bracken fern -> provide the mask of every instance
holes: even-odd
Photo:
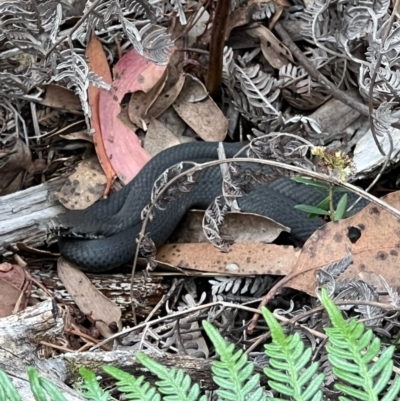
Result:
[[[199,399],[200,391],[200,387],[198,383],[192,384],[192,381],[189,375],[185,373],[182,369],[169,369],[139,351],[136,355],[136,357],[141,364],[147,368],[161,380],[156,383],[160,392],[164,395],[163,400],[168,401],[196,401]],[[200,401],[206,401],[207,397],[205,396],[200,397]]]
[[[157,390],[148,383],[144,381],[145,379],[143,375],[138,378],[136,378],[132,375],[117,368],[110,366],[104,366],[103,368],[106,372],[117,380],[116,384],[120,392],[126,394],[127,399],[133,400],[150,401],[160,401],[161,397]]]
[[[94,401],[109,401],[110,397],[109,393],[101,389],[100,385],[96,378],[96,375],[91,371],[83,367],[78,370],[84,380],[84,382],[80,389],[84,391],[83,395],[87,400]]]
[[[366,330],[364,324],[353,320],[346,322],[334,302],[328,296],[324,289],[321,294],[322,302],[326,309],[333,327],[325,329],[329,339],[329,345],[327,345],[328,358],[333,367],[333,373],[344,383],[336,383],[335,388],[345,394],[338,398],[342,401],[349,401],[348,395],[358,400],[373,401],[392,401],[398,396],[400,389],[400,377],[396,376],[384,395],[380,395],[388,386],[392,375],[394,346],[389,346],[378,356],[381,350],[381,344],[380,339],[374,336],[371,329]]]
[[[253,375],[254,365],[248,361],[247,355],[241,350],[235,351],[234,344],[228,344],[218,331],[208,321],[203,321],[203,326],[207,334],[215,346],[216,353],[220,356],[220,361],[216,361],[212,363],[213,381],[220,387],[216,392],[220,401],[243,401],[247,400],[256,401],[267,400],[263,388],[259,386],[260,375],[258,373]]]
[[[287,336],[273,314],[264,307],[262,313],[270,329],[272,340],[270,344],[265,345],[265,351],[269,359],[269,366],[263,370],[269,380],[268,384],[274,395],[260,386],[260,374],[254,374],[254,367],[242,350],[236,351],[233,344],[228,344],[216,328],[206,321],[202,323],[221,360],[212,362],[213,381],[219,386],[216,392],[219,401],[318,401],[323,399],[322,386],[325,374],[319,372],[319,362],[311,363],[312,349],[305,346],[298,333]],[[339,380],[333,385],[341,393],[339,401],[392,401],[398,398],[400,390],[400,376],[393,377],[393,362],[394,346],[389,346],[381,352],[381,341],[373,335],[372,329],[366,330],[364,325],[354,320],[345,321],[339,309],[328,296],[326,290],[322,289],[320,298],[327,311],[332,324],[332,328],[325,328],[329,341],[326,347],[328,358],[333,368],[333,373]],[[144,376],[137,378],[119,369],[109,366],[103,367],[104,371],[116,379],[119,391],[124,394],[126,399],[145,401],[206,401],[207,397],[200,394],[200,387],[198,383],[192,384],[191,378],[184,371],[165,367],[141,352],[136,352],[136,359],[159,379],[154,388],[145,380]],[[28,367],[28,375],[32,391],[36,401],[47,401],[49,396],[52,401],[66,401],[58,388],[45,378],[40,377],[35,369]],[[82,396],[89,401],[106,401],[110,399],[109,393],[102,390],[93,372],[81,367],[80,372],[84,380]],[[21,401],[20,397],[5,373],[0,370],[0,401]]]
[[[263,307],[262,313],[271,331],[272,343],[265,346],[265,352],[270,359],[269,361],[270,367],[264,369],[264,373],[272,380],[267,381],[271,388],[281,394],[291,398],[274,398],[271,400],[286,400],[305,401],[309,400],[316,401],[322,400],[322,392],[320,389],[324,379],[324,373],[317,374],[319,365],[316,361],[306,368],[304,367],[310,362],[312,355],[312,348],[306,348],[298,333],[288,336],[285,335],[282,328],[273,315],[269,310]]]

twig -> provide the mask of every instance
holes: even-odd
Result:
[[[251,308],[238,304],[230,303],[222,301],[218,301],[212,303],[201,305],[194,307],[189,310],[179,311],[173,314],[158,318],[152,321],[140,324],[136,326],[115,334],[92,347],[89,351],[92,351],[123,335],[124,336],[131,332],[144,328],[147,330],[149,327],[164,321],[172,319],[176,319],[200,310],[207,309],[219,305],[223,307],[223,309],[227,308],[231,308],[243,310],[250,312],[257,312],[257,309]],[[389,310],[396,311],[400,311],[400,306],[396,306],[388,304],[382,304],[377,302],[367,301],[359,301],[350,300],[346,301],[339,301],[334,303],[337,305],[366,305],[378,307]],[[281,323],[282,325],[293,324],[306,316],[311,315],[319,311],[325,310],[323,306],[318,307],[313,309],[286,321]],[[267,333],[258,339],[256,343],[251,346],[246,352],[247,354],[266,338],[268,337],[269,333]]]
[[[257,159],[253,158],[231,158],[233,159],[217,160],[201,164],[197,164],[193,167],[179,174],[171,179],[160,191],[150,205],[145,218],[142,224],[142,227],[137,240],[137,245],[131,273],[131,284],[133,280],[139,255],[141,244],[145,235],[145,231],[149,220],[154,208],[158,201],[167,189],[175,182],[184,176],[194,174],[192,173],[225,163],[230,163],[234,162],[239,163],[254,163],[282,168],[319,180],[325,181],[329,183],[343,187],[379,206],[393,215],[400,218],[400,211],[378,198],[351,184],[342,181],[336,178],[295,166],[289,165],[283,163],[270,160]],[[135,315],[134,297],[132,297],[132,311]],[[131,293],[133,292],[132,285],[131,286]]]
[[[275,29],[281,38],[283,44],[286,45],[295,56],[312,78],[318,82],[332,94],[332,96],[352,108],[356,110],[365,116],[369,116],[369,109],[366,105],[339,89],[322,74],[314,67],[310,61],[301,51],[293,41],[281,24],[278,21],[275,25]]]
[[[362,305],[381,308],[390,311],[400,311],[400,306],[396,306],[389,304],[385,304],[377,302],[372,301],[360,300],[344,300],[342,301],[335,301],[335,305],[339,306],[354,305],[352,306]],[[287,325],[299,325],[298,321],[301,320],[318,312],[322,312],[325,308],[321,305],[298,315],[281,323],[282,326]],[[248,354],[252,351],[261,343],[265,340],[270,337],[270,333],[268,332],[263,334],[247,349],[245,353]]]
[[[170,315],[164,316],[148,322],[139,324],[134,327],[128,328],[128,329],[115,334],[106,339],[92,347],[89,351],[92,351],[121,336],[125,336],[129,333],[140,329],[149,327],[164,321],[179,318],[188,314],[205,309],[207,309],[219,305],[224,308],[236,308],[247,311],[252,313],[257,312],[257,309],[244,306],[232,303],[221,301],[218,301],[210,303],[196,306],[188,310],[180,311]]]
[[[219,96],[221,92],[223,59],[223,51],[225,43],[225,35],[228,23],[229,14],[231,6],[231,0],[216,1],[216,8],[213,21],[210,44],[210,52],[208,70],[206,81],[206,87],[208,92],[214,98]]]
[[[144,322],[146,323],[149,322],[156,312],[160,309],[162,305],[164,305],[167,300],[171,298],[171,297],[175,291],[178,285],[182,280],[182,279],[178,280],[175,280],[171,286],[171,287],[166,295],[165,293],[160,300],[150,313],[146,318]]]
[[[369,120],[371,132],[375,143],[379,151],[382,155],[387,157],[387,160],[389,160],[393,149],[393,142],[389,132],[386,134],[390,137],[389,140],[390,148],[387,156],[378,141],[378,135],[375,129],[373,118],[373,91],[375,84],[377,73],[379,69],[383,55],[381,50],[375,64],[375,67],[372,72],[371,80],[369,90],[369,101],[368,105],[369,109]],[[383,45],[387,38],[390,32],[393,25],[396,13],[395,12],[399,4],[399,0],[396,0],[394,6],[393,11],[390,18],[383,37],[381,41],[382,45]]]

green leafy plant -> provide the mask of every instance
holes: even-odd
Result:
[[[110,397],[109,393],[103,390],[100,386],[95,374],[91,371],[83,367],[78,370],[84,381],[81,387],[82,394],[85,399],[92,401],[109,401]]]
[[[389,346],[378,356],[381,350],[381,343],[379,338],[375,337],[371,329],[366,330],[365,325],[354,320],[346,322],[334,302],[328,297],[327,292],[323,290],[321,296],[323,304],[327,311],[333,327],[324,329],[329,339],[329,343],[327,347],[328,356],[333,368],[333,372],[341,382],[335,383],[335,388],[345,394],[339,398],[343,401],[351,400],[347,396],[353,397],[353,399],[371,401],[390,401],[396,399],[400,391],[400,377],[396,375],[392,382],[393,368],[393,356],[396,346]],[[391,384],[384,395],[382,394],[387,387],[391,380]]]
[[[217,386],[216,393],[220,401],[316,401],[324,399],[323,393],[324,373],[320,372],[319,362],[312,362],[312,348],[306,347],[298,333],[287,335],[272,313],[265,306],[261,312],[270,329],[272,341],[265,345],[265,352],[269,358],[269,366],[265,368],[264,372],[268,379],[268,390],[260,385],[260,373],[254,373],[254,365],[242,350],[235,350],[234,344],[228,344],[216,328],[207,321],[203,321],[203,327],[213,344],[220,359],[212,363],[213,379]],[[399,397],[400,389],[400,377],[393,374],[393,362],[394,346],[382,347],[380,340],[375,337],[371,329],[366,330],[364,324],[354,320],[346,321],[338,308],[328,296],[326,290],[322,289],[320,298],[328,314],[332,327],[324,328],[329,340],[326,348],[333,373],[337,379],[333,386],[340,392],[339,401],[393,401]],[[126,399],[146,401],[204,401],[208,398],[200,393],[200,387],[198,383],[193,384],[191,378],[183,370],[167,368],[139,351],[136,355],[137,360],[159,379],[152,387],[143,376],[137,378],[119,369],[109,366],[103,367],[104,371],[116,379],[116,384],[120,392],[124,394]],[[52,383],[38,375],[36,369],[28,368],[28,376],[34,398],[39,401],[62,401],[67,400]],[[97,401],[106,401],[111,399],[109,393],[101,389],[100,385],[93,372],[81,367],[80,373],[84,380],[80,388],[83,397],[88,400]],[[5,373],[0,370],[0,401],[21,401],[20,397]]]
[[[264,389],[259,386],[260,374],[253,374],[254,365],[248,361],[247,355],[241,350],[235,351],[234,344],[228,344],[217,330],[208,321],[203,321],[203,326],[207,334],[214,345],[216,352],[220,356],[220,361],[216,361],[212,363],[213,380],[220,387],[216,392],[220,400],[233,400],[242,401],[250,399],[253,401],[259,401],[267,399],[264,393]]]
[[[335,194],[339,192],[346,192],[343,188],[336,186],[329,182],[320,182],[309,178],[301,177],[292,177],[293,180],[302,184],[314,186],[326,196],[317,206],[301,204],[294,207],[308,213],[310,218],[314,218],[318,216],[328,216],[332,221],[336,221],[346,217],[346,210],[348,198],[347,193],[344,193],[338,202],[335,209],[334,200]],[[311,153],[319,159],[319,165],[322,171],[330,175],[337,176],[341,181],[345,181],[349,174],[355,171],[354,163],[343,151],[337,150],[331,150],[321,146],[312,148]]]
[[[190,376],[180,369],[169,369],[140,352],[135,354],[138,361],[160,379],[156,383],[159,393],[144,380],[144,375],[137,379],[122,370],[109,366],[102,369],[118,380],[117,385],[120,391],[126,394],[128,399],[139,400],[149,400],[154,401],[161,400],[160,393],[164,395],[163,399],[169,401],[195,401],[197,400],[204,401],[208,400],[206,396],[200,396],[200,387],[198,383],[193,384]]]
[[[333,221],[339,220],[347,216],[346,210],[348,199],[348,194],[344,193],[338,202],[335,209],[334,200],[334,195],[337,193],[344,192],[343,188],[333,185],[334,184],[320,182],[306,177],[292,177],[292,180],[307,185],[314,186],[324,194],[325,198],[316,206],[304,204],[295,205],[295,208],[303,211],[309,214],[308,218],[312,219],[321,216],[328,216]]]
[[[273,315],[269,310],[263,307],[262,314],[270,329],[273,342],[265,346],[265,351],[269,358],[270,367],[264,369],[264,372],[269,378],[268,384],[272,389],[285,396],[290,397],[289,399],[298,401],[312,399],[313,401],[322,400],[322,392],[320,388],[324,380],[324,373],[317,374],[319,365],[316,361],[305,368],[310,362],[312,355],[312,348],[305,349],[304,343],[301,339],[299,333],[289,336],[285,336],[282,328]],[[274,400],[283,400],[286,398],[274,398]]]

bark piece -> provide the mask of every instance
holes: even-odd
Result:
[[[121,308],[122,320],[124,322],[132,320],[132,314],[130,298],[130,274],[86,274],[95,288]],[[168,292],[170,285],[161,277],[152,276],[151,280],[144,280],[142,274],[136,273],[133,284],[133,291],[135,298],[140,301],[135,308],[136,315],[142,318],[147,317],[154,307],[160,300],[163,295]],[[46,271],[42,269],[30,269],[29,271],[34,278],[41,282],[55,299],[69,305],[76,305],[58,276],[55,270]],[[32,292],[32,296],[40,300],[49,298],[41,289],[33,288]]]
[[[67,371],[68,377],[68,382],[74,382],[79,378],[78,371],[80,367],[85,366],[92,370],[97,374],[105,377],[106,375],[101,367],[106,364],[114,366],[138,377],[144,375],[146,379],[153,385],[157,379],[137,361],[131,351],[114,351],[112,352],[95,352],[67,353],[60,356],[57,359],[64,361],[68,367]],[[169,368],[183,369],[186,373],[190,375],[194,383],[199,383],[202,391],[207,390],[215,390],[216,386],[212,379],[211,366],[211,360],[200,359],[187,356],[179,356],[168,354],[158,355],[160,354],[149,354],[149,356],[158,362]],[[262,367],[255,366],[254,373],[261,373],[261,385],[265,384],[267,379],[262,373]]]
[[[4,371],[9,377],[24,401],[35,401],[31,391],[26,371],[27,367],[32,366],[38,370],[39,375],[47,378],[57,387],[62,391],[65,397],[71,401],[79,401],[83,399],[64,383],[67,371],[64,364],[60,361],[53,359],[47,360],[38,358],[38,349],[41,341],[51,341],[54,336],[62,333],[64,324],[57,307],[55,303],[50,300],[40,303],[34,307],[30,307],[19,313],[5,318],[0,318],[0,369]]]
[[[4,253],[11,244],[15,244],[21,242],[31,246],[40,246],[45,243],[49,230],[52,227],[51,220],[54,224],[54,229],[58,225],[57,220],[58,215],[65,212],[64,208],[55,197],[55,192],[59,191],[65,181],[65,178],[58,178],[58,179],[11,194],[0,197],[0,253]]]

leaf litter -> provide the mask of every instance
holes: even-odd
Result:
[[[387,24],[386,17],[394,11],[390,2],[381,2],[379,7],[363,4],[369,15],[365,17],[354,1],[336,6],[336,2],[280,1],[232,1],[226,23],[223,58],[221,98],[213,99],[204,83],[207,74],[220,74],[215,70],[208,70],[216,56],[209,52],[213,31],[214,4],[175,2],[151,2],[157,25],[148,24],[145,10],[135,1],[108,1],[96,6],[70,33],[66,33],[64,23],[77,11],[47,1],[39,2],[39,19],[30,18],[32,3],[16,0],[11,6],[0,5],[3,47],[0,103],[2,120],[0,169],[2,195],[9,194],[55,179],[69,177],[60,199],[69,208],[84,208],[130,181],[154,154],[179,143],[196,140],[216,141],[253,139],[271,133],[292,134],[303,140],[302,145],[279,135],[266,144],[273,159],[289,163],[302,159],[312,163],[300,150],[306,140],[314,145],[343,150],[354,158],[356,169],[350,179],[365,187],[376,177],[381,178],[373,193],[379,195],[397,189],[396,170],[379,172],[382,166],[396,167],[400,152],[397,137],[398,106],[395,102],[398,90],[396,21],[382,38],[376,33]],[[198,328],[195,308],[206,300],[217,302],[207,312],[225,328],[224,335],[238,343],[237,334],[252,317],[240,307],[244,303],[255,303],[272,289],[275,296],[268,305],[287,319],[302,316],[304,308],[314,308],[319,302],[311,298],[323,282],[339,300],[382,301],[380,309],[359,305],[352,311],[367,319],[377,332],[389,339],[395,336],[397,317],[382,314],[385,300],[398,307],[398,219],[373,203],[351,218],[328,223],[314,233],[301,250],[282,234],[276,238],[281,229],[248,219],[237,224],[251,229],[237,237],[229,252],[223,253],[199,236],[201,224],[184,222],[185,228],[155,254],[161,265],[155,271],[146,273],[146,281],[161,275],[172,291],[153,311],[171,314],[171,322],[135,335],[134,344],[139,349],[176,350],[180,353],[206,357],[210,354],[201,335],[193,337],[193,342],[183,340]],[[82,273],[60,258],[59,274],[86,319],[90,320],[93,328],[102,327],[92,338],[107,337],[122,328],[118,307],[95,291]],[[21,276],[16,286],[1,278],[0,312],[5,316],[26,306],[30,289],[29,278],[20,265],[6,264]],[[319,330],[324,317],[316,315],[302,319],[303,327]],[[33,264],[51,256],[30,251],[26,259]],[[364,19],[374,15],[376,25],[358,25],[353,13]],[[237,309],[225,309],[217,303],[227,299],[238,304]],[[384,199],[398,209],[398,191]],[[187,320],[172,318],[176,310],[187,310]],[[248,330],[243,347],[248,349],[255,341]],[[18,254],[24,255],[30,250],[20,244]],[[374,115],[371,123],[367,104],[371,105]],[[18,15],[20,9],[27,10],[25,20]],[[193,343],[197,343],[199,354],[192,352]],[[78,313],[74,319],[77,328],[81,320]],[[132,299],[134,303],[145,303],[146,299]],[[7,259],[16,249],[9,246]],[[370,53],[364,55],[360,41]],[[70,339],[70,348],[80,348]],[[258,335],[265,330],[257,326]],[[172,270],[161,270],[169,264]]]

